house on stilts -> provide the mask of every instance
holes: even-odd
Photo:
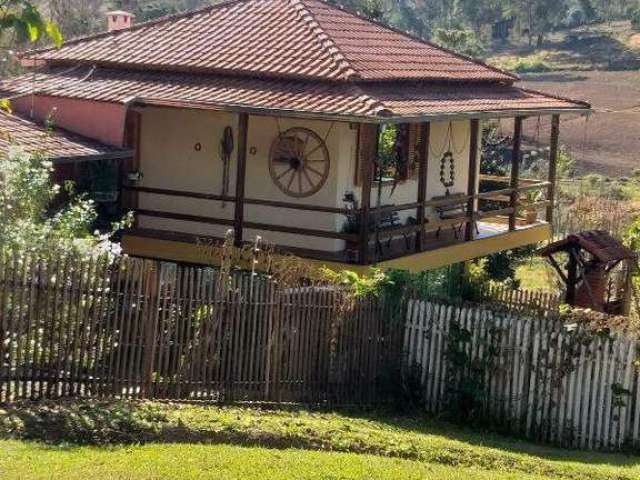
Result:
[[[1,82],[2,96],[11,97],[17,122],[36,126],[53,116],[58,136],[84,137],[118,161],[118,203],[135,213],[135,225],[123,233],[123,250],[131,255],[205,264],[213,260],[198,245],[219,240],[232,228],[237,246],[259,235],[282,250],[331,268],[365,269],[372,265],[422,271],[549,239],[551,234],[560,115],[588,113],[588,104],[517,87],[518,77],[319,0],[234,0],[198,10],[135,25],[127,12],[110,12],[108,32],[67,41],[62,47],[27,51],[20,59],[35,71]],[[489,177],[480,174],[481,133],[484,121],[513,118],[513,160],[508,177]],[[548,179],[540,182],[520,178],[523,119],[548,115],[551,121]],[[525,221],[521,216],[529,192],[540,192],[532,206],[545,212],[539,220]],[[485,180],[495,186],[493,190],[480,189]],[[76,161],[93,161],[78,154]]]

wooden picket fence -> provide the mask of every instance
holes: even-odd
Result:
[[[67,396],[187,399],[355,403],[375,400],[378,377],[401,347],[401,330],[389,328],[383,320],[384,303],[376,298],[365,299],[348,308],[346,296],[339,289],[327,287],[283,289],[270,279],[246,273],[221,274],[218,270],[129,258],[78,260],[67,258],[46,259],[11,256],[0,259],[0,400],[56,398]]]
[[[550,292],[539,290],[513,289],[503,285],[490,285],[480,292],[480,301],[493,302],[498,303],[511,310],[523,312],[535,312],[544,316],[556,313],[564,300],[562,293]]]
[[[615,449],[627,445],[640,446],[640,376],[637,366],[640,351],[638,339],[620,334],[593,333],[584,325],[565,325],[554,315],[557,299],[553,297],[493,291],[493,297],[504,301],[469,305],[369,297],[354,299],[335,286],[284,287],[268,277],[239,272],[228,274],[215,270],[125,257],[78,260],[68,256],[50,259],[7,256],[0,258],[0,401],[69,397],[288,402],[338,404],[374,404],[389,400],[389,377],[418,373],[427,411],[442,415],[453,408],[490,422],[492,426],[530,438],[566,446],[594,449]]]
[[[490,306],[461,306],[415,301],[408,304],[404,343],[407,365],[419,372],[427,410],[434,414],[446,414],[448,410],[464,404],[469,410],[469,415],[490,423],[492,427],[537,440],[565,446],[589,449],[618,449],[624,446],[640,446],[640,376],[637,365],[640,349],[637,339],[618,334],[592,332],[583,325],[567,325],[556,318],[528,315],[519,311],[495,310]],[[454,412],[460,419],[460,410]]]

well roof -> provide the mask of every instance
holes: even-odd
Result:
[[[565,251],[569,248],[574,247],[578,247],[587,251],[601,262],[606,263],[638,258],[636,253],[606,231],[600,230],[590,230],[572,234],[561,240],[554,242],[539,250],[539,254],[547,256],[558,252]]]

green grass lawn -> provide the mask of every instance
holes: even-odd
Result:
[[[558,292],[559,288],[558,275],[546,259],[536,256],[532,256],[516,268],[516,277],[520,282],[520,288],[527,290],[543,290],[551,293]]]
[[[107,448],[85,447],[48,447],[43,445],[12,441],[0,442],[0,478],[27,480],[53,479],[80,480],[133,479],[137,480],[166,479],[184,480],[209,479],[283,480],[288,479],[431,479],[435,480],[446,479],[538,479],[544,477],[489,471],[470,468],[460,468],[380,456],[292,449],[279,450],[256,447],[245,447],[226,445],[157,444],[138,446]]]
[[[77,403],[24,404],[0,411],[0,478],[15,479],[179,479],[285,479],[384,479],[388,478],[471,479],[564,479],[587,480],[640,478],[640,457],[555,449],[452,425],[421,416],[399,417],[378,414],[317,412],[301,410],[273,410],[176,404],[114,402],[110,403],[81,402]]]

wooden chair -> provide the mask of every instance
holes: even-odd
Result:
[[[454,193],[449,195],[433,197],[432,200],[450,200],[451,203],[437,206],[434,208],[440,220],[445,220],[460,219],[460,224],[456,223],[451,225],[452,230],[454,234],[455,240],[459,239],[462,234],[462,230],[467,222],[467,195],[463,193]],[[439,237],[443,227],[438,227],[436,234],[436,238],[440,238]],[[474,220],[473,226],[479,235],[479,230],[476,222]]]
[[[403,225],[398,212],[396,211],[386,211],[379,214],[379,219],[374,207],[372,208],[369,215],[368,229],[370,233],[376,232],[376,222],[378,222],[378,228],[380,232],[393,229]],[[357,261],[359,245],[355,244],[346,247],[345,254],[348,261]],[[377,255],[383,255],[383,242],[377,239],[375,247]],[[410,237],[407,233],[402,233],[408,251],[411,248]],[[386,248],[390,250],[394,236],[389,236],[386,240]],[[381,208],[391,207],[394,205],[381,205]]]
[[[374,208],[372,209],[369,221],[369,232],[375,232],[376,226],[376,221],[378,221],[378,227],[380,231],[389,230],[402,226],[402,222],[397,211],[387,212],[383,212],[379,215],[379,219],[377,219],[377,215]],[[376,240],[376,252],[381,255],[383,254],[382,242]],[[409,238],[407,234],[403,232],[403,236],[408,249],[410,248],[409,243]],[[390,236],[387,240],[387,249],[390,249],[392,244],[393,236]],[[392,205],[386,205],[384,207],[394,206]]]

